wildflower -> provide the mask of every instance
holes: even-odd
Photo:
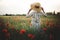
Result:
[[[41,28],[40,33],[42,36],[45,32],[44,33],[45,29],[43,31]]]
[[[19,32],[17,29],[16,32]]]
[[[48,30],[46,29],[48,28],[43,28],[44,31]]]
[[[27,30],[21,29],[20,32],[20,34],[24,34],[26,31]]]
[[[9,24],[9,21],[4,25],[9,26],[10,22]]]
[[[28,34],[28,37],[31,38],[32,38],[32,34]]]
[[[53,27],[54,25],[53,21],[52,23],[51,21],[49,24],[49,27]]]
[[[46,23],[47,27],[49,24],[48,20]]]
[[[33,40],[35,37],[35,35],[33,35],[32,38]]]
[[[6,32],[5,33],[9,31],[7,29],[3,29],[2,32]]]
[[[32,34],[28,34],[28,37],[32,39],[36,38],[34,37],[36,36]]]

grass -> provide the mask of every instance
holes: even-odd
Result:
[[[2,19],[4,21],[1,22],[1,20],[0,23],[4,22],[4,24],[2,24],[2,25],[6,25],[1,27],[1,25],[0,25],[0,28],[2,28],[2,30],[0,29],[1,31],[6,28],[8,29],[8,31],[10,34],[9,38],[6,38],[6,39],[8,39],[8,40],[33,40],[33,39],[29,38],[27,35],[29,34],[32,34],[35,37],[36,37],[34,40],[39,40],[42,39],[42,40],[48,40],[49,37],[50,31],[49,31],[50,30],[49,27],[53,26],[54,23],[54,27],[55,25],[60,24],[60,23],[58,23],[60,19],[59,19],[59,17],[56,16],[48,16],[48,17],[41,16],[40,22],[41,21],[41,28],[48,28],[46,32],[43,31],[43,30],[39,30],[39,32],[33,28],[30,28],[31,23],[30,23],[31,22],[31,17],[30,18],[27,18],[25,16],[0,16],[0,20]],[[20,34],[21,30],[23,29],[22,33],[23,35],[21,35],[21,33]],[[50,23],[50,26],[47,25],[48,22]],[[0,38],[1,40],[3,39]],[[4,27],[3,29],[2,27]],[[46,35],[48,35],[47,37]],[[44,38],[43,36],[45,36]],[[46,30],[46,29],[43,29]],[[0,34],[3,35],[3,34]],[[14,30],[12,31],[12,30]],[[25,32],[25,31],[27,31]],[[4,35],[5,35],[6,33]],[[30,36],[32,36],[30,35]],[[16,36],[18,36],[16,37]],[[2,33],[2,32],[1,32]],[[2,37],[3,38],[3,37]],[[4,37],[5,38],[5,37]]]

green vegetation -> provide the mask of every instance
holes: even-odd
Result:
[[[2,37],[0,36],[1,37],[0,40],[6,40],[4,39],[11,40],[41,40],[39,39],[44,40],[49,40],[50,38],[49,39],[50,33],[50,29],[54,29],[56,26],[60,24],[59,21],[59,19],[60,21],[59,16],[56,16],[52,15],[54,16],[51,15],[47,17],[41,16],[40,22],[41,20],[41,29],[37,30],[36,30],[32,27],[31,29],[30,27],[31,23],[29,22],[31,22],[31,18],[27,18],[24,16],[0,16],[0,31],[1,31],[0,35],[3,35],[2,36]],[[3,30],[3,31],[2,32],[2,30]],[[2,33],[3,33],[4,34],[2,34]],[[3,36],[4,36],[5,37],[3,37]]]

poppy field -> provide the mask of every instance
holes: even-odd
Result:
[[[24,17],[26,16],[0,16],[0,40],[57,40],[60,38],[58,37],[60,32],[59,33],[60,28],[59,30],[60,26],[60,21],[59,23],[60,19],[59,18],[60,16],[49,16],[47,17],[41,16],[40,23],[41,21],[41,28],[37,30],[33,27],[32,28],[29,26],[33,25],[29,22],[31,22],[31,17],[29,18]],[[57,39],[55,39],[55,38],[56,38]]]

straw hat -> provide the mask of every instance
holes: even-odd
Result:
[[[38,2],[34,2],[36,3],[31,4],[31,9],[37,11],[37,12],[41,12],[41,4]]]

